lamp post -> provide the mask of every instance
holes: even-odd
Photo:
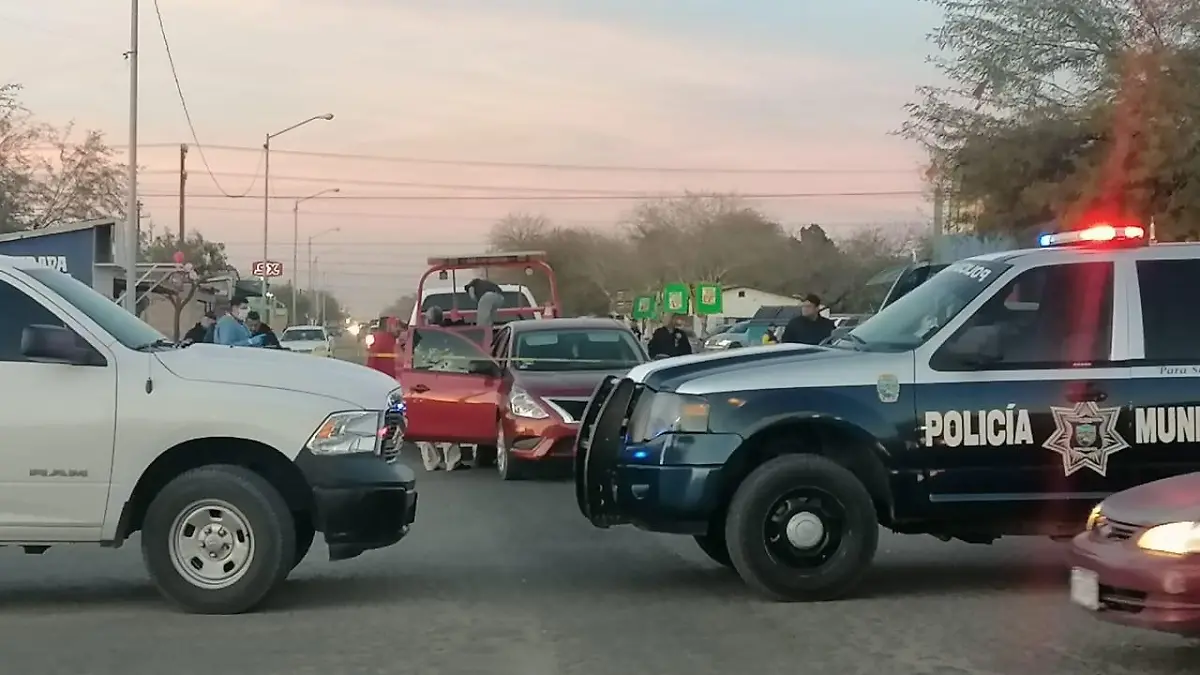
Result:
[[[323,115],[314,116],[285,128],[278,132],[266,134],[264,144],[264,200],[263,223],[263,261],[268,260],[270,187],[270,144],[272,139],[293,130],[318,120],[329,121],[335,117],[331,112]],[[261,279],[262,289],[262,294],[265,300],[268,281],[264,269],[264,274]]]
[[[289,318],[289,323],[294,324],[296,320],[298,293],[299,267],[298,262],[299,235],[298,218],[300,204],[309,200],[318,198],[326,194],[340,193],[340,188],[332,188],[319,191],[308,196],[295,200],[293,209],[294,233],[293,240],[292,293]]]
[[[334,227],[322,231],[308,237],[307,248],[308,274],[308,288],[314,292],[314,301],[316,297],[316,288],[314,284],[314,267],[315,259],[312,254],[312,245],[314,240],[322,236],[340,231],[340,227]]]
[[[139,245],[138,198],[137,182],[138,178],[138,95],[139,73],[138,62],[139,40],[139,0],[131,0],[131,28],[129,49],[125,54],[130,66],[129,115],[128,182],[123,246],[124,272],[126,279],[126,287],[123,303],[124,308],[132,314],[137,315],[137,258]]]

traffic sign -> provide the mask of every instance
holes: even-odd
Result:
[[[261,277],[280,277],[283,273],[283,262],[266,260],[268,261],[254,261],[252,268],[252,276]]]

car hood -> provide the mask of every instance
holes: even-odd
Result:
[[[874,353],[796,344],[779,344],[705,353],[658,360],[636,367],[629,372],[628,378],[659,391],[677,391],[683,384],[703,379],[708,380],[729,375],[750,378],[757,372],[767,372],[799,364],[820,364],[825,372],[829,372],[835,381],[826,382],[819,378],[806,379],[805,384],[816,386],[836,384],[838,369],[830,369],[826,364],[840,363],[843,359],[859,359],[858,364],[871,367],[866,361],[877,361],[877,372],[899,374],[911,368],[912,358],[911,353]]]
[[[394,379],[375,370],[337,359],[316,359],[287,351],[244,347],[231,347],[208,344],[198,344],[185,348],[159,352],[155,355],[165,368],[182,379],[188,380],[263,387],[301,392],[338,399],[365,409],[380,409],[385,406],[387,395],[399,385]]]
[[[1115,494],[1104,500],[1103,510],[1105,517],[1113,521],[1142,526],[1147,526],[1180,521],[1200,521],[1200,473],[1190,473],[1150,482]]]
[[[604,378],[611,375],[622,376],[629,370],[623,367],[622,369],[555,372],[513,370],[513,382],[533,395],[540,397],[589,397]]]

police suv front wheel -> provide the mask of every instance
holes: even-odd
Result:
[[[142,528],[142,549],[144,561],[154,583],[165,597],[188,612],[206,614],[237,614],[253,609],[284,581],[297,561],[297,531],[290,510],[279,492],[264,478],[244,467],[228,465],[215,465],[189,470],[163,487],[150,504]]]
[[[836,599],[851,593],[869,566],[878,546],[878,523],[874,504],[865,487],[850,471],[824,457],[812,455],[787,455],[768,461],[753,471],[738,487],[728,511],[725,534],[732,565],[747,584],[760,593],[779,601],[815,601]]]

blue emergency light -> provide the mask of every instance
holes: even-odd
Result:
[[[1137,226],[1114,226],[1110,224],[1104,223],[1091,226],[1080,230],[1058,233],[1043,234],[1039,237],[1038,244],[1042,247],[1048,247],[1078,244],[1117,243],[1136,244],[1144,243],[1146,235],[1144,228]]]

